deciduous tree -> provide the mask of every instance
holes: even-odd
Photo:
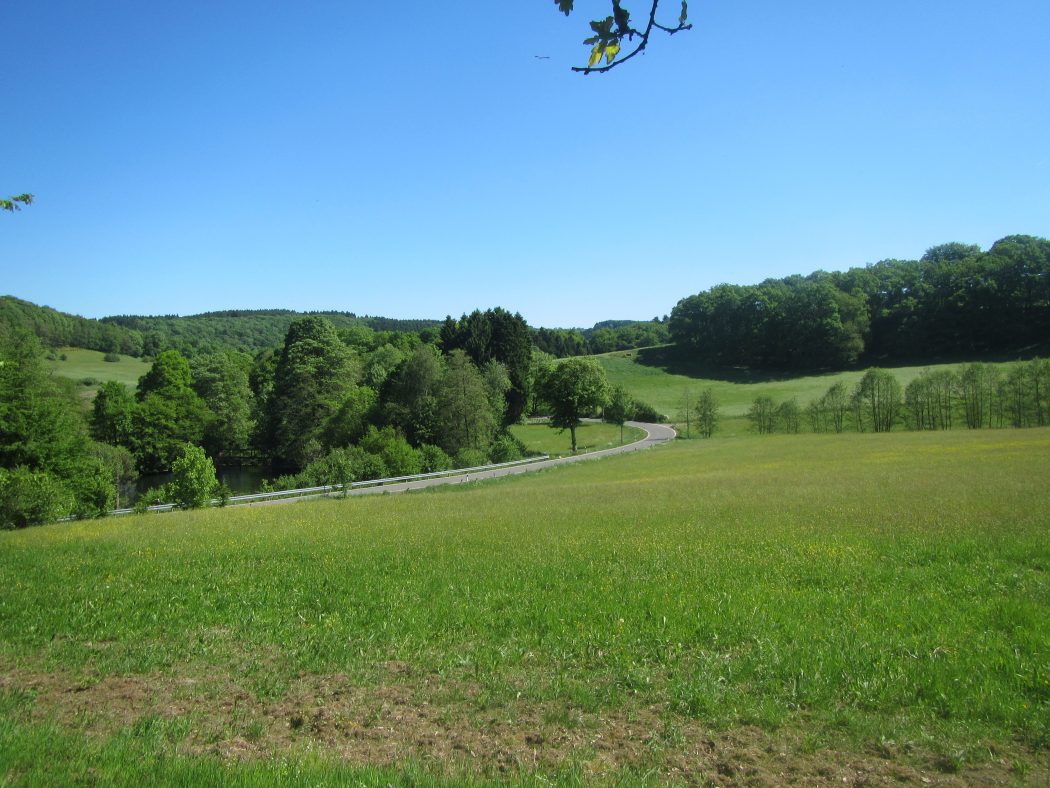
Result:
[[[572,358],[559,363],[547,372],[540,383],[541,395],[550,408],[550,423],[553,428],[570,430],[572,453],[577,451],[577,430],[582,418],[596,413],[608,400],[609,388],[605,373],[601,366],[594,359]]]

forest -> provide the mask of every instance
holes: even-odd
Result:
[[[0,522],[9,527],[48,521],[64,516],[95,516],[114,507],[120,487],[140,475],[183,469],[204,479],[205,495],[188,491],[182,501],[208,500],[223,493],[215,484],[215,465],[247,463],[272,467],[276,488],[348,482],[515,460],[523,456],[524,448],[506,429],[529,413],[549,411],[557,419],[560,396],[545,381],[565,381],[553,357],[533,349],[530,329],[522,317],[497,307],[417,332],[376,331],[358,322],[339,329],[326,315],[295,316],[279,346],[250,355],[232,348],[185,357],[178,349],[161,350],[133,389],[112,380],[100,385],[86,418],[71,381],[52,376],[44,364],[41,340],[22,326],[0,323]],[[564,363],[574,372],[592,376],[592,402],[567,391],[575,409],[559,423],[574,432],[579,417],[599,411],[608,385],[597,363],[579,359]],[[143,497],[141,504],[181,495],[170,486]],[[632,402],[622,416],[633,416]]]
[[[985,252],[973,245],[950,243],[931,248],[918,260],[887,260],[841,272],[817,271],[747,286],[723,284],[680,300],[670,314],[670,337],[684,357],[717,365],[796,370],[835,369],[862,364],[966,358],[992,353],[1045,352],[1050,336],[1050,240],[1016,234],[997,241]]]

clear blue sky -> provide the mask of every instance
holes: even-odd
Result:
[[[608,10],[608,3],[581,1],[567,20],[550,0],[426,3],[273,2],[269,0],[162,3],[36,0],[0,3],[0,128],[0,194],[34,191],[39,201],[19,214],[0,214],[0,291],[82,315],[190,313],[225,308],[335,309],[398,317],[438,317],[498,305],[522,313],[533,326],[588,326],[601,319],[647,318],[668,313],[680,298],[712,286],[921,255],[929,246],[953,240],[987,246],[1007,233],[1050,234],[1050,5],[1047,0],[830,2],[691,2],[693,32],[653,40],[649,53],[608,75],[583,77],[568,70],[586,59],[587,20]],[[639,16],[640,0],[624,1]]]

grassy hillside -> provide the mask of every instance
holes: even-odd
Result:
[[[132,389],[136,386],[139,378],[149,370],[150,364],[139,359],[127,356],[121,356],[118,362],[105,362],[103,352],[70,347],[63,347],[49,354],[46,363],[57,375],[79,382],[78,390],[87,401],[92,401],[100,383],[110,380],[120,382]]]
[[[718,432],[724,436],[745,434],[750,430],[745,415],[755,398],[766,394],[779,402],[795,396],[802,407],[821,396],[837,381],[842,381],[851,389],[863,376],[863,370],[801,376],[740,370],[707,370],[700,368],[679,371],[661,355],[662,348],[605,354],[595,357],[604,368],[611,383],[624,385],[635,397],[650,404],[673,420],[680,409],[683,395],[688,390],[696,394],[709,387],[714,390],[723,420]],[[903,387],[926,369],[959,368],[960,364],[896,367],[891,370]]]
[[[1050,740],[1050,429],[1009,431],[796,436],[689,442],[484,485],[418,494],[91,521],[0,534],[0,774],[42,783],[58,774],[91,780],[328,784],[353,781],[380,784],[432,775],[581,779],[836,783],[867,780],[1045,781]]]

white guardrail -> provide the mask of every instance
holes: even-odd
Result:
[[[509,462],[412,475],[354,482],[347,485],[330,485],[279,491],[231,496],[226,499],[226,505],[239,504],[283,498],[303,497],[309,495],[319,495],[341,491],[345,488],[355,489],[437,478],[465,475],[474,472],[491,470],[528,464],[550,459],[548,454]],[[148,507],[146,511],[168,511],[177,508],[177,504],[158,504]],[[107,513],[110,516],[130,514],[139,511],[132,507],[113,510]],[[221,499],[212,499],[211,504],[215,506],[221,503]]]

